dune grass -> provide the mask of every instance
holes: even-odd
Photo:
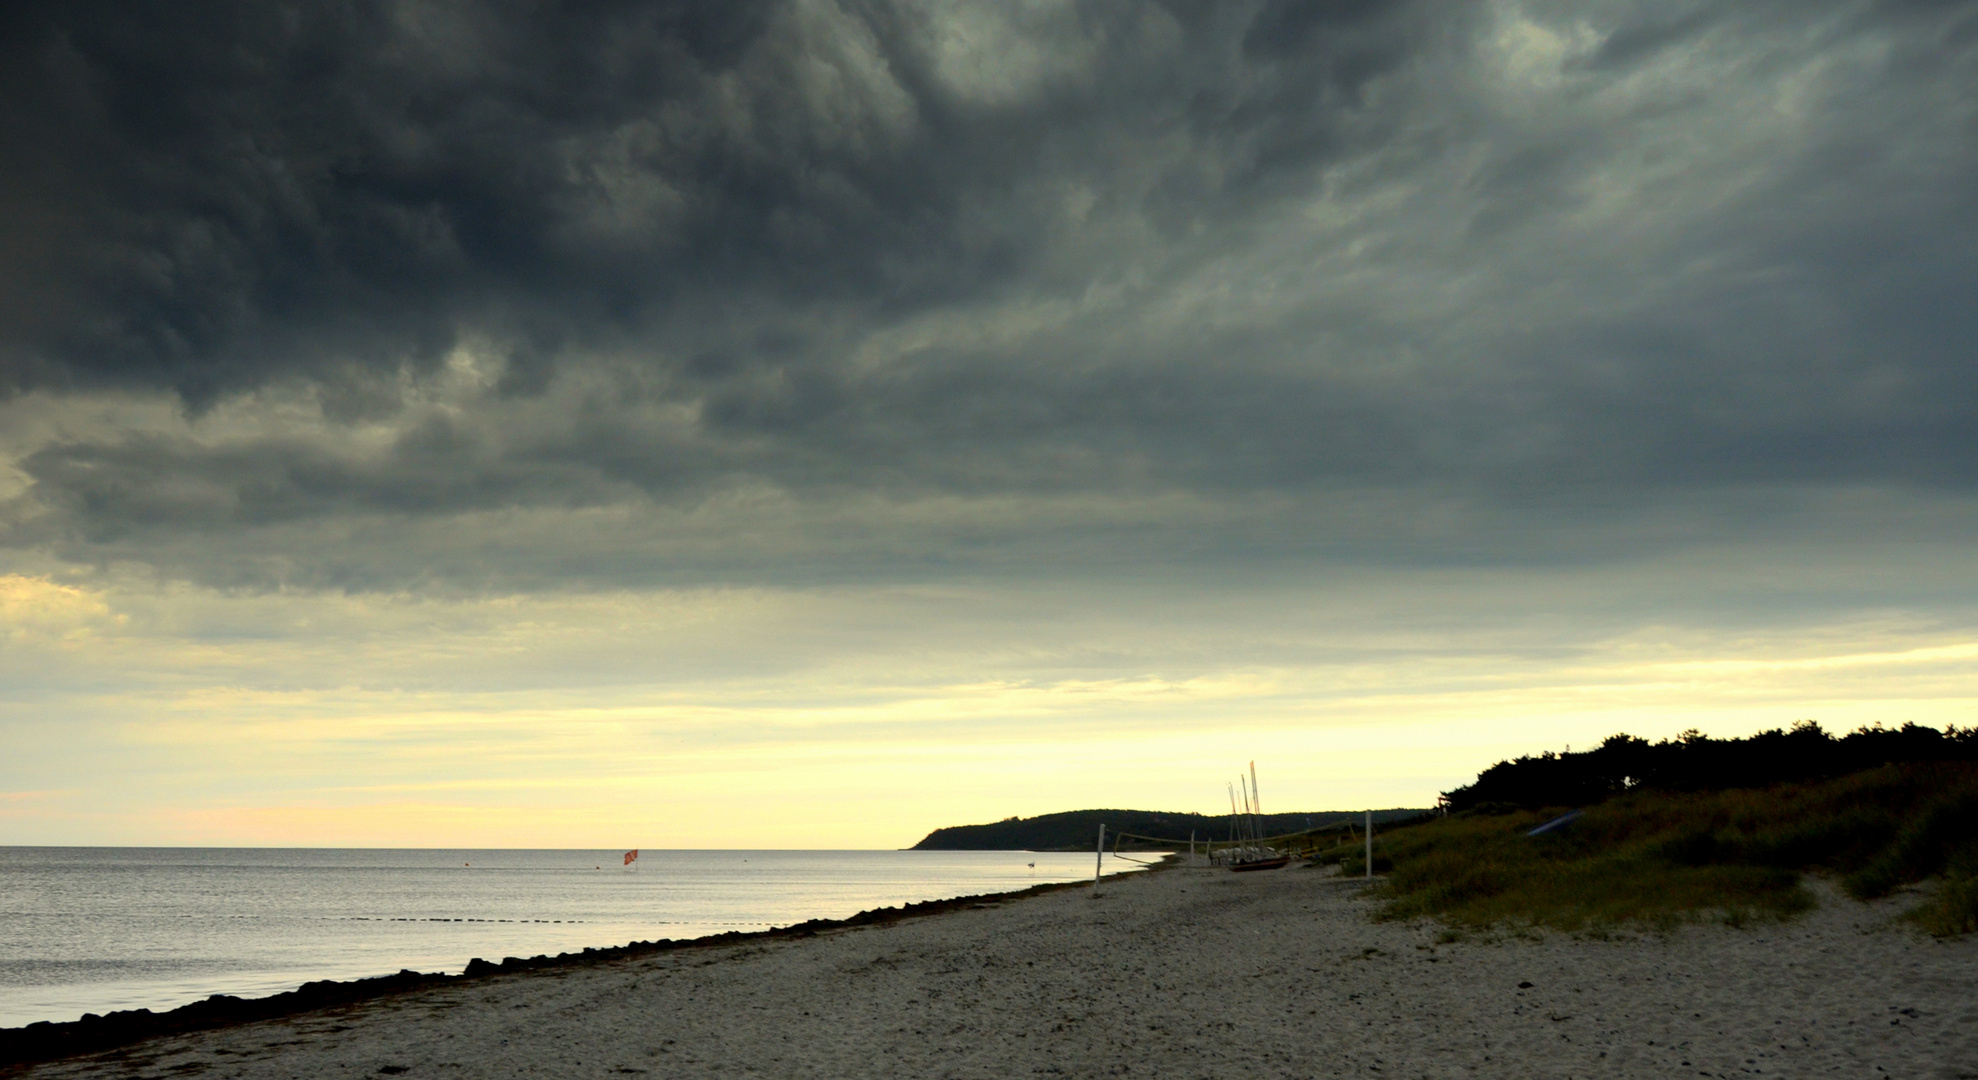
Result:
[[[1877,897],[1932,878],[1938,882],[1909,917],[1934,934],[1949,935],[1978,930],[1978,765],[1891,765],[1828,781],[1698,793],[1634,791],[1588,808],[1571,826],[1535,838],[1525,832],[1564,811],[1486,806],[1377,835],[1375,866],[1384,919],[1438,918],[1455,928],[1526,924],[1580,932],[1625,924],[1663,925],[1705,918],[1734,922],[1790,918],[1814,904],[1800,877],[1806,870],[1831,873],[1857,898]],[[1348,842],[1317,854],[1315,863],[1337,863],[1348,876],[1365,870],[1359,845]]]

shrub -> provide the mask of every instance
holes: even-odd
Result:
[[[1383,919],[1435,917],[1457,927],[1509,922],[1573,929],[1627,922],[1664,925],[1680,920],[1715,917],[1734,922],[1792,917],[1814,903],[1799,877],[1807,869],[1839,872],[1856,896],[1876,896],[1941,873],[1945,879],[1916,917],[1935,933],[1969,933],[1978,908],[1978,764],[1928,763],[1886,766],[1828,780],[1709,792],[1633,790],[1588,807],[1580,818],[1557,832],[1531,838],[1526,832],[1563,809],[1516,810],[1484,806],[1377,836],[1376,868],[1390,860],[1394,868],[1380,886]],[[1359,874],[1364,856],[1358,845],[1341,844],[1316,858]]]

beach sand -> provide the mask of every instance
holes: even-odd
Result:
[[[1889,921],[1901,903],[1857,904],[1817,881],[1821,907],[1800,921],[1738,929],[1711,924],[1599,941],[1557,935],[1439,943],[1439,926],[1373,924],[1357,883],[1296,868],[1251,874],[1177,869],[1108,881],[1097,898],[1082,888],[809,938],[708,946],[589,966],[500,975],[313,1014],[146,1042],[118,1052],[24,1069],[33,1078],[124,1076],[276,1077],[687,1076],[832,1077],[1672,1077],[1715,1076],[1978,1077],[1978,941],[1932,941]]]

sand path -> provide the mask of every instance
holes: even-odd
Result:
[[[1562,937],[1436,943],[1437,927],[1371,924],[1356,884],[1297,869],[1253,874],[1178,870],[1109,882],[1097,900],[1083,889],[808,939],[695,949],[586,968],[508,975],[291,1019],[154,1041],[113,1055],[30,1068],[30,1077],[592,1077],[1292,1077],[1978,1077],[1978,941],[1937,942],[1888,925],[1892,906],[1855,904],[1826,890],[1820,910],[1798,923],[1742,930],[1702,925],[1661,937],[1592,941]]]

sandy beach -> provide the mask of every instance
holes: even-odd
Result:
[[[1294,869],[1250,875],[1179,869],[1109,881],[1097,897],[1080,888],[808,938],[709,946],[592,966],[500,975],[302,1016],[146,1042],[117,1052],[20,1070],[37,1079],[112,1076],[291,1077],[666,1076],[859,1077],[1656,1077],[1717,1076],[1978,1077],[1978,941],[1932,941],[1889,921],[1904,903],[1857,904],[1816,880],[1822,906],[1800,922],[1743,929],[1712,925],[1597,941],[1554,935],[1440,942],[1440,926],[1373,924],[1358,883]]]

